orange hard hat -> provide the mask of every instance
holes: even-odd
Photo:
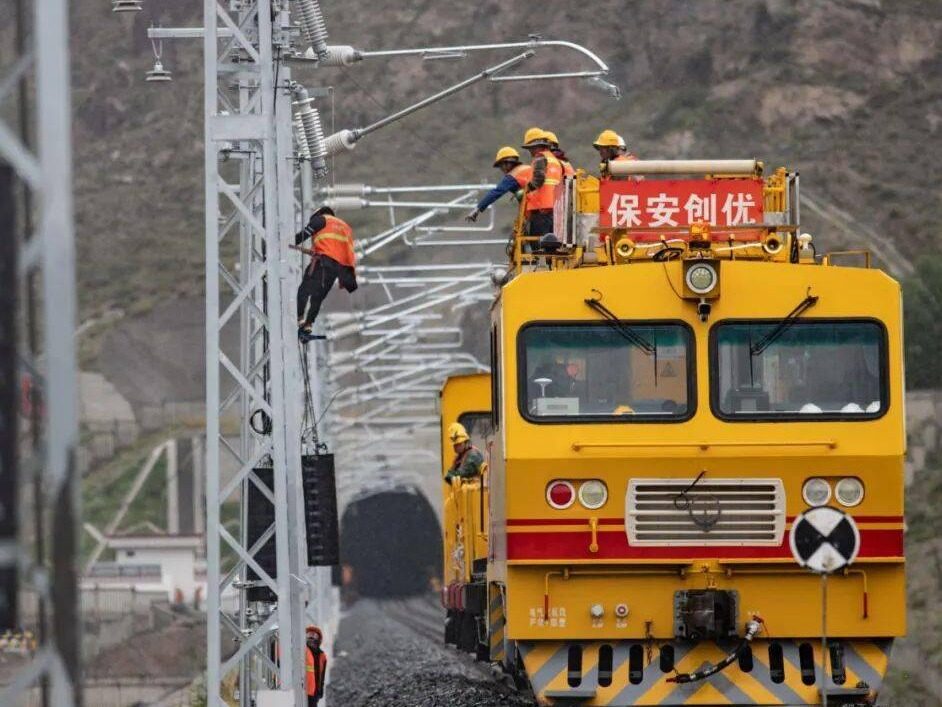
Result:
[[[313,625],[311,625],[306,628],[306,635],[312,635],[310,634],[316,635],[319,639],[323,638],[321,629]]]

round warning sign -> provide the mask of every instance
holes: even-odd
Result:
[[[799,565],[817,573],[826,574],[838,571],[851,564],[856,558],[860,548],[860,533],[853,518],[839,509],[824,506],[812,509],[800,514],[793,523],[789,537],[792,554]]]

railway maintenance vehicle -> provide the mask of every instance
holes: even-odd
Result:
[[[581,172],[557,187],[553,235],[528,237],[522,212],[515,228],[509,274],[491,308],[491,374],[447,381],[442,393],[442,423],[475,420],[488,464],[481,478],[444,483],[446,640],[500,665],[544,705],[873,705],[887,668],[890,646],[906,631],[903,533],[904,385],[900,286],[860,252],[817,253],[811,236],[800,231],[799,176],[781,167],[768,175],[757,160],[647,161],[613,162],[601,180]],[[829,505],[851,516],[860,530],[856,563],[830,576],[824,601],[821,578],[798,565],[789,548],[788,533],[799,513]],[[443,470],[451,463],[450,447],[443,437]]]

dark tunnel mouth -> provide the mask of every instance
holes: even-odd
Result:
[[[353,571],[346,573],[345,589],[354,596],[381,598],[410,596],[428,592],[432,587],[432,580],[441,576],[442,564],[442,548],[441,527],[437,516],[426,497],[417,490],[404,488],[380,492],[354,500],[345,508],[340,525],[340,548],[341,564]]]

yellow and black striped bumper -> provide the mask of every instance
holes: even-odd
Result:
[[[774,642],[781,646],[781,670],[770,659],[770,640],[757,640],[752,643],[752,667],[747,673],[735,662],[721,672],[698,682],[683,684],[668,681],[676,672],[662,672],[659,659],[659,645],[642,643],[643,658],[638,662],[635,648],[635,665],[629,670],[631,641],[581,642],[533,641],[520,643],[519,648],[535,695],[540,705],[605,705],[615,707],[639,705],[813,705],[821,703],[820,639],[810,638],[806,640],[785,640]],[[839,686],[828,676],[828,695],[836,696],[854,689],[859,692],[866,686],[871,698],[879,691],[887,666],[891,640],[842,640],[844,678]],[[736,646],[704,641],[696,644],[678,643],[673,645],[675,670],[680,673],[691,673],[722,660]],[[813,668],[802,673],[799,645],[806,642],[814,652]],[[611,647],[611,673],[605,665],[599,672],[599,650],[604,644]],[[581,647],[581,670],[571,672],[569,660],[571,646]]]

